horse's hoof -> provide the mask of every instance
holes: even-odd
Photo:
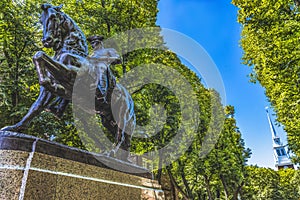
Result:
[[[33,57],[33,59],[37,60],[38,59],[42,57],[44,53],[43,51],[38,51]]]
[[[109,153],[110,158],[111,157],[115,157],[115,153],[116,154],[114,150],[111,150]]]
[[[107,151],[102,154],[108,157],[115,157],[115,153],[112,149],[112,151]]]
[[[104,152],[103,155],[107,157],[109,157],[109,152]]]
[[[56,119],[61,120],[61,119],[63,115],[63,113],[58,112],[58,109],[57,108],[49,107],[50,108],[45,108],[45,111],[48,112],[52,113]]]
[[[39,84],[45,87],[51,87],[52,86],[51,81],[49,77],[45,77],[45,78],[39,81]]]
[[[132,162],[129,158],[129,154],[126,152],[121,152],[117,155],[117,159],[122,160],[122,161],[132,163]]]
[[[2,131],[18,131],[18,127],[16,126],[7,126],[0,129]]]

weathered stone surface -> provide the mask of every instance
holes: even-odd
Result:
[[[0,199],[3,200],[18,200],[20,191],[23,174],[23,171],[19,170],[7,169],[0,169]]]
[[[17,133],[0,131],[0,199],[10,199],[8,200],[19,199],[20,195],[29,200],[50,199],[115,199],[164,199],[164,195],[160,185],[156,181],[149,179],[152,174],[143,168],[99,154],[95,154],[41,139],[26,135]],[[128,173],[112,169],[111,165],[117,166],[119,165],[125,167],[120,169],[126,169]],[[25,146],[21,146],[24,142]]]

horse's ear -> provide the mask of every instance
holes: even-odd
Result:
[[[55,7],[55,9],[56,11],[60,11],[63,6],[63,4],[59,4],[61,5]]]
[[[52,7],[50,4],[46,3],[45,4],[41,4],[41,7],[40,8],[45,11],[46,10],[51,7]]]
[[[41,4],[40,8],[43,10],[46,10],[47,8],[47,4]]]

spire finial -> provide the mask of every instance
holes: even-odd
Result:
[[[275,129],[270,117],[269,111],[269,107],[264,107],[266,108],[267,116],[269,124],[272,134],[273,138],[276,138],[277,136]]]

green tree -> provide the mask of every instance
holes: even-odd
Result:
[[[226,199],[238,199],[238,195],[241,191],[243,184],[244,184],[245,168],[247,162],[250,157],[251,153],[250,149],[246,149],[243,139],[241,138],[241,134],[236,124],[236,120],[234,118],[234,106],[225,106],[225,114],[227,117],[224,126],[223,131],[215,148],[212,153],[213,153],[216,161],[216,169],[217,173],[222,185]]]
[[[255,184],[260,184],[251,179],[253,172],[255,176],[256,170],[248,170],[245,166],[251,150],[246,149],[234,117],[234,106],[225,106],[225,113],[219,96],[215,91],[206,89],[201,83],[201,79],[192,71],[182,64],[179,58],[165,47],[163,39],[160,35],[158,29],[148,32],[138,31],[134,33],[125,31],[137,28],[156,27],[157,9],[158,0],[108,0],[104,1],[86,0],[72,0],[63,6],[63,11],[73,18],[87,36],[96,35],[103,35],[107,38],[120,34],[117,45],[107,42],[106,47],[116,48],[122,57],[122,64],[112,66],[113,71],[119,80],[130,70],[138,66],[146,65],[167,66],[180,74],[191,86],[197,102],[199,106],[200,114],[191,121],[191,126],[184,129],[184,140],[195,134],[195,139],[184,155],[167,167],[162,166],[164,161],[162,156],[152,162],[160,168],[155,173],[157,179],[161,182],[163,174],[168,174],[173,190],[173,197],[178,190],[182,198],[191,199],[237,199],[238,193],[247,197],[257,193]],[[39,4],[34,0],[26,0],[21,4],[17,4],[12,1],[5,0],[1,2],[0,41],[1,70],[0,77],[0,110],[1,126],[14,123],[24,115],[38,93],[38,84],[34,67],[31,63],[31,58],[35,52],[41,49],[41,30],[38,24]],[[132,150],[139,154],[155,150],[155,148],[161,148],[170,142],[182,124],[182,115],[186,113],[194,113],[193,108],[187,109],[188,105],[181,105],[176,95],[168,88],[158,84],[147,84],[132,94],[134,99],[138,125],[145,126],[150,124],[157,134],[148,138],[135,138],[132,143]],[[67,145],[95,151],[100,151],[97,144],[97,137],[82,141],[84,133],[80,132],[75,128],[71,108],[69,108],[61,121],[55,120],[51,113],[44,112],[35,119],[26,133],[54,140]],[[272,189],[262,190],[260,196],[270,198],[276,188],[272,180],[277,180],[279,175],[270,174]],[[291,176],[294,183],[298,183],[297,176],[289,173],[282,180],[286,192],[293,190],[285,183]],[[160,119],[153,124],[151,120],[156,117],[165,114],[165,118]],[[170,81],[175,85],[184,83],[176,79]],[[131,51],[136,46],[145,45],[145,48]],[[162,72],[157,78],[164,80],[166,75]],[[173,146],[180,150],[184,148],[175,142]],[[54,0],[50,3],[57,5],[64,1]],[[197,123],[198,128],[194,131],[191,127]],[[184,94],[187,90],[182,90],[180,94]],[[43,48],[48,54],[52,52]],[[250,179],[251,185],[245,182]],[[135,38],[141,38],[138,42]]]
[[[218,111],[213,113],[218,122],[226,116],[225,123],[221,124],[223,129],[218,138],[217,142],[206,156],[200,156],[203,154],[203,150],[206,151],[205,146],[202,142],[204,137],[203,133],[199,135],[189,150],[178,161],[174,163],[167,169],[170,177],[173,178],[174,185],[181,194],[183,198],[190,199],[214,199],[218,198],[225,199],[238,199],[238,195],[241,194],[245,181],[245,169],[247,160],[250,156],[251,153],[249,149],[246,149],[240,133],[236,125],[234,117],[234,110],[233,106],[225,106],[225,113],[221,111],[222,107],[219,102]],[[216,98],[212,101],[219,101],[216,94],[212,93],[210,98]],[[215,130],[207,130],[211,135],[213,131],[221,131],[217,129]]]
[[[299,163],[300,151],[300,144],[299,140],[300,132],[300,86],[300,71],[299,42],[300,22],[299,5],[295,5],[294,0],[265,0],[261,1],[257,0],[234,0],[231,2],[239,8],[238,15],[238,21],[242,26],[241,45],[244,51],[243,59],[244,63],[252,68],[253,72],[250,76],[252,81],[258,81],[266,90],[266,94],[277,115],[277,121],[283,124],[288,136],[288,141],[290,149],[296,154]]]
[[[245,179],[243,187],[241,193],[241,199],[252,199],[256,200],[265,199],[295,200],[299,199],[300,195],[300,191],[298,186],[299,184],[299,171],[292,169],[283,169],[278,171],[268,168],[261,168],[257,166],[247,166],[245,172]]]
[[[247,167],[246,168],[246,175],[245,184],[242,190],[241,197],[243,199],[255,199],[278,200],[283,199],[283,197],[280,190],[280,177],[277,172],[269,168],[260,168],[256,166],[249,166]]]
[[[299,182],[300,184],[299,177],[299,170],[289,169],[285,169],[283,170],[279,170],[278,173],[280,177],[280,181],[281,191],[283,199],[294,200],[298,200],[300,197],[300,191]]]
[[[1,64],[0,73],[0,111],[1,120],[0,125],[2,128],[4,125],[17,123],[21,116],[25,115],[27,109],[36,97],[38,90],[37,80],[30,78],[35,76],[35,70],[31,63],[31,58],[34,54],[39,49],[37,41],[38,36],[37,15],[37,7],[32,3],[25,7],[12,1],[6,0],[0,2],[1,11],[0,16],[0,60]],[[33,11],[32,15],[28,14]]]

